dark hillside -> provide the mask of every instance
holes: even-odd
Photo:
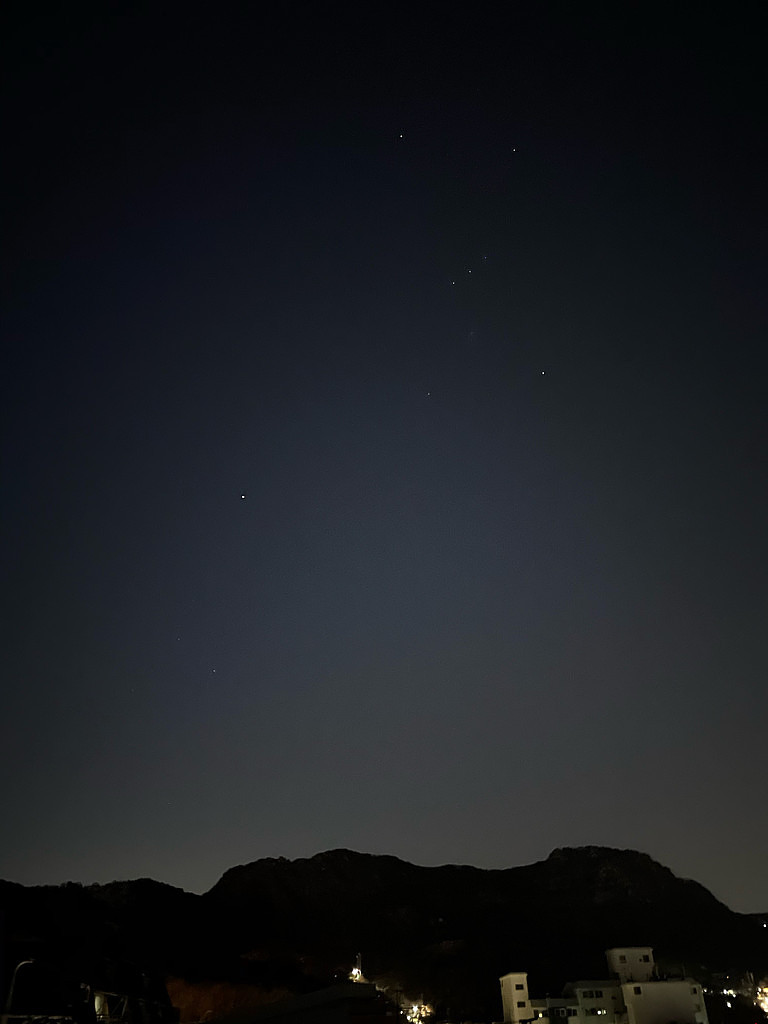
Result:
[[[419,867],[392,858],[335,850],[304,860],[265,859],[229,870],[205,897],[242,929],[241,942],[256,934],[256,921],[268,922],[272,942],[317,957],[325,950],[329,962],[363,949],[367,974],[409,991],[428,989],[438,1002],[446,988],[472,992],[472,1006],[486,1015],[493,1015],[498,975],[516,967],[530,971],[534,985],[557,986],[568,976],[600,976],[604,970],[603,949],[617,944],[650,944],[668,961],[707,971],[737,965],[759,971],[767,962],[766,943],[755,920],[729,910],[697,882],[680,879],[643,853],[595,847],[555,850],[545,862],[493,872],[465,866]]]
[[[569,978],[603,975],[603,949],[613,945],[652,945],[658,960],[672,970],[682,967],[705,980],[710,974],[752,971],[758,977],[768,975],[768,932],[759,916],[735,914],[697,883],[681,879],[643,853],[597,847],[555,850],[544,862],[503,870],[484,870],[466,866],[419,867],[394,858],[337,850],[294,861],[268,858],[230,869],[208,893],[199,896],[147,879],[98,885],[27,888],[0,882],[0,907],[4,915],[6,975],[13,962],[33,955],[93,972],[103,963],[128,962],[161,977],[173,976],[194,985],[224,983],[257,987],[265,993],[304,992],[345,976],[360,951],[366,976],[391,992],[414,998],[422,994],[445,1016],[490,1020],[499,1015],[498,975],[514,969],[528,970],[533,991],[556,990]]]

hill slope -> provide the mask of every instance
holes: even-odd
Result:
[[[502,870],[486,870],[465,866],[419,867],[392,857],[337,850],[294,861],[268,858],[230,869],[210,891],[200,897],[148,879],[104,885],[27,888],[0,882],[0,903],[5,919],[6,964],[32,954],[91,968],[105,959],[129,961],[155,973],[200,980],[255,984],[264,990],[301,992],[328,983],[348,970],[359,951],[368,979],[413,998],[421,995],[455,1018],[492,1019],[499,1016],[498,975],[514,969],[529,970],[533,990],[558,989],[567,978],[603,975],[603,950],[612,945],[652,944],[660,961],[704,977],[711,971],[754,971],[758,976],[768,974],[768,932],[754,916],[733,913],[698,883],[679,878],[643,853],[598,847],[556,850],[543,862]]]

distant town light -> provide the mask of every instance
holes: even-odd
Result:
[[[411,1024],[423,1024],[432,1015],[433,1011],[432,1007],[427,1004],[412,1004],[410,1010],[407,1014],[407,1021]]]
[[[362,969],[361,955],[359,952],[356,957],[355,965],[351,969],[348,977],[352,982],[361,983],[365,982],[366,980],[363,974]]]

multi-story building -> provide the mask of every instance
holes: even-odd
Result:
[[[567,1024],[708,1024],[702,986],[694,979],[661,979],[656,970],[651,946],[608,949],[606,956],[610,978],[606,980],[581,980],[566,984],[560,997],[530,998],[526,972],[509,973],[500,979],[505,1024],[549,1023],[560,1024],[561,1018],[572,1018]],[[591,1018],[602,1018],[599,1022]]]

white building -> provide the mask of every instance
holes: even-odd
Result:
[[[526,973],[510,973],[500,979],[504,1012],[504,1018],[505,1024],[518,1024],[522,1021],[528,1021],[533,1019],[538,1015],[533,1012],[528,992]]]
[[[599,1024],[708,1024],[702,986],[692,978],[669,980],[658,979],[651,946],[608,949],[605,954],[611,979],[570,982],[565,986],[561,997],[531,998],[528,989],[527,974],[523,972],[506,974],[500,979],[505,1024],[559,1023],[562,1018],[576,1018],[568,1024],[598,1024],[593,1018],[602,1018]]]
[[[606,951],[606,957],[609,973],[619,978],[621,982],[647,982],[653,979],[655,966],[653,958],[653,950],[649,947],[630,947],[628,948],[614,948]]]

